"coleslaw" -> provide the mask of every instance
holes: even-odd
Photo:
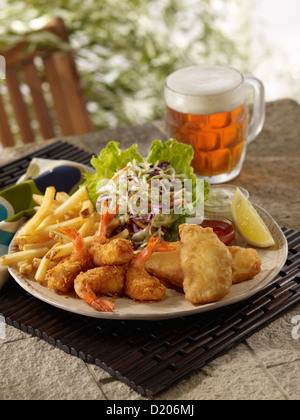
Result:
[[[179,225],[185,222],[186,218],[191,215],[197,203],[207,200],[209,189],[209,184],[202,180],[202,189],[197,188],[197,178],[190,164],[193,157],[193,151],[192,147],[178,142],[173,138],[163,144],[159,139],[153,142],[147,157],[143,158],[137,151],[137,145],[133,145],[130,149],[124,151],[119,149],[119,144],[115,142],[109,142],[106,148],[102,150],[98,158],[93,158],[91,163],[97,171],[93,174],[86,174],[86,183],[97,210],[100,211],[102,202],[109,201],[111,208],[118,208],[116,217],[120,223],[116,231],[128,230],[135,249],[141,250],[148,242],[151,236],[158,236],[167,240],[174,240]]]

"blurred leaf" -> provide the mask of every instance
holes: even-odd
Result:
[[[151,120],[164,118],[163,85],[168,74],[182,66],[210,63],[230,65],[237,64],[244,70],[247,65],[247,58],[246,48],[241,48],[234,40],[239,38],[238,29],[229,34],[222,29],[224,21],[230,27],[232,16],[230,11],[232,6],[238,7],[235,0],[148,0],[60,0],[53,0],[49,3],[42,0],[2,0],[0,34],[0,48],[6,47],[24,38],[24,33],[42,27],[54,16],[61,16],[69,29],[71,42],[88,102],[98,105],[89,107],[93,121],[98,129],[145,122]],[[25,38],[30,40],[32,49],[39,44],[51,48],[55,47],[66,48],[63,44],[50,34],[42,37],[32,34]]]

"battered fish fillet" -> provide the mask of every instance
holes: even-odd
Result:
[[[232,256],[232,280],[233,284],[241,283],[242,282],[251,279],[261,272],[261,260],[258,255],[255,249],[249,248],[243,248],[236,246],[232,246],[228,248]]]
[[[145,269],[144,265],[140,262],[134,257],[129,264],[127,271],[126,276],[124,291],[127,296],[135,300],[143,302],[144,301],[160,301],[164,296],[166,291],[166,287],[160,283],[160,281],[155,277],[149,274]]]
[[[169,245],[176,248],[176,251],[164,252],[154,252],[149,259],[145,264],[145,268],[149,274],[153,275],[179,288],[182,288],[183,280],[183,273],[181,265],[180,256],[180,242],[173,242]]]
[[[197,225],[183,224],[179,226],[179,233],[181,240],[181,263],[184,276],[183,285],[183,289],[187,300],[194,304],[203,304],[213,302],[219,300],[229,293],[232,285],[232,257],[227,247],[222,243],[214,232],[212,228],[203,228]]]
[[[178,288],[182,288],[184,277],[180,259],[180,242],[175,242],[170,244],[177,249],[174,251],[162,253],[157,252],[152,255],[145,265],[146,271],[162,280],[164,280]],[[255,249],[249,248],[244,248],[237,246],[229,246],[228,249],[232,256],[232,283],[235,284],[252,279],[254,277],[261,272],[261,261]]]

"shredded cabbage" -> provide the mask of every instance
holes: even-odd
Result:
[[[145,246],[151,236],[158,236],[167,240],[174,239],[173,234],[177,234],[178,225],[184,222],[192,206],[199,200],[203,202],[208,198],[209,186],[204,180],[204,188],[201,195],[196,187],[196,176],[190,164],[193,157],[193,147],[178,142],[173,138],[163,144],[160,140],[153,141],[146,159],[140,156],[135,145],[124,151],[120,150],[117,142],[109,142],[106,148],[102,150],[98,158],[93,157],[91,162],[96,170],[95,174],[86,174],[86,184],[89,190],[90,196],[98,211],[100,211],[102,202],[106,200],[115,200],[118,207],[117,217],[120,223],[119,230],[128,229],[132,241],[136,249],[140,249]],[[184,185],[185,180],[191,180],[191,187],[189,191]]]

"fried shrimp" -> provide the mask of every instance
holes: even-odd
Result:
[[[125,280],[125,267],[117,266],[103,266],[91,269],[86,272],[81,272],[76,278],[74,284],[74,288],[77,295],[98,311],[108,312],[112,312],[114,308],[114,302],[109,301],[98,298],[99,295],[104,296],[117,296],[122,294]]]
[[[96,266],[119,265],[127,264],[132,258],[134,254],[133,249],[132,242],[123,238],[119,238],[110,240],[106,238],[108,224],[112,221],[116,214],[117,208],[111,213],[108,210],[108,203],[106,201],[102,203],[100,225],[99,223],[99,228],[89,248],[89,252]]]
[[[65,228],[60,228],[61,231],[72,239],[74,249],[70,256],[64,259],[53,268],[49,270],[46,275],[48,279],[48,287],[58,293],[67,293],[73,290],[75,277],[82,271],[85,271],[93,267],[92,259],[84,242],[82,237],[75,229]]]
[[[129,264],[126,275],[124,291],[127,296],[135,300],[144,302],[145,301],[160,301],[165,294],[166,288],[158,279],[147,272],[144,266],[145,262],[147,261],[154,251],[159,252],[169,251],[173,249],[165,242],[161,243],[159,239],[151,237],[146,247],[142,251],[135,255]]]

